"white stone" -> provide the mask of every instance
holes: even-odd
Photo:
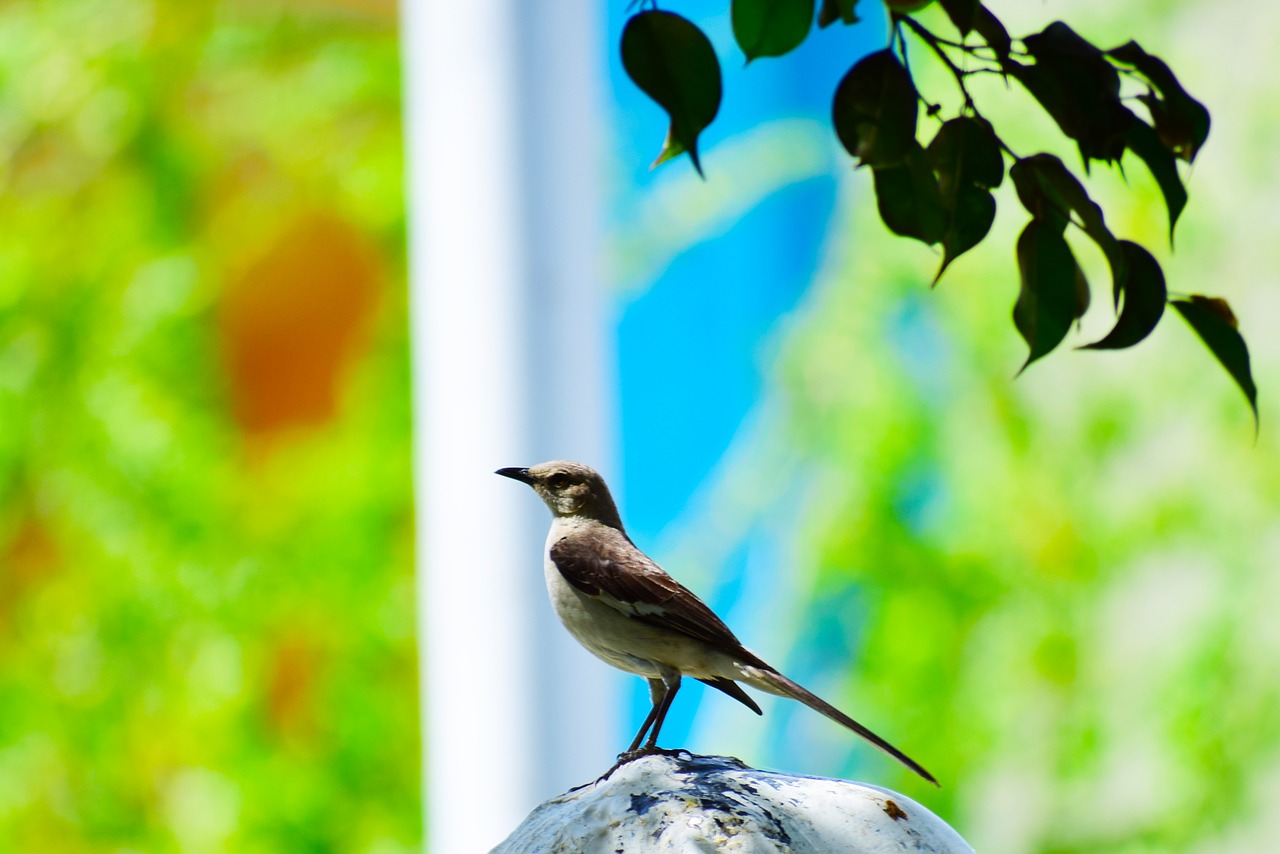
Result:
[[[973,854],[973,849],[947,824],[912,799],[880,787],[829,778],[809,777],[752,769],[732,758],[679,754],[646,756],[617,769],[609,776],[541,804],[492,854],[639,854],[643,852],[736,852],[740,854],[867,854],[915,852],[934,854]]]

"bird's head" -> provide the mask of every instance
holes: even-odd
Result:
[[[494,473],[529,484],[548,506],[554,515],[559,517],[580,516],[622,528],[616,507],[605,481],[596,471],[585,465],[570,461],[556,460],[542,463],[528,468],[511,467],[499,469]]]

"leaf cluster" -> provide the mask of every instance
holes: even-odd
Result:
[[[1076,146],[1086,176],[1093,164],[1122,169],[1128,156],[1138,159],[1153,176],[1167,209],[1170,243],[1188,197],[1178,163],[1191,164],[1208,138],[1209,111],[1186,91],[1167,64],[1132,40],[1110,50],[1100,49],[1060,20],[1016,40],[990,10],[976,0],[938,0],[954,33],[939,35],[908,13],[930,3],[888,0],[891,28],[887,46],[857,59],[834,88],[831,123],[839,141],[860,167],[870,168],[880,217],[891,232],[942,248],[935,284],[958,257],[978,245],[988,235],[997,213],[993,191],[1008,176],[1029,219],[1015,245],[1021,287],[1013,311],[1014,325],[1029,347],[1023,369],[1058,347],[1091,304],[1091,288],[1065,234],[1074,227],[1095,243],[1109,264],[1114,325],[1105,336],[1081,349],[1113,350],[1131,347],[1149,336],[1172,303],[1243,391],[1257,421],[1257,405],[1247,349],[1229,305],[1219,297],[1196,295],[1171,300],[1160,264],[1144,246],[1115,236],[1081,180],[1057,157],[1046,152],[1018,155],[980,111],[967,85],[974,74],[996,74],[1024,89]],[[715,120],[723,93],[720,66],[710,41],[693,22],[651,4],[628,19],[621,41],[622,64],[635,83],[669,114],[668,135],[654,166],[686,152],[701,175],[698,137]],[[730,0],[734,38],[748,61],[785,55],[803,43],[813,28],[858,23],[855,0]],[[908,35],[946,68],[959,90],[961,105],[953,116],[919,91],[908,62]],[[939,125],[931,134],[920,123],[921,110]]]

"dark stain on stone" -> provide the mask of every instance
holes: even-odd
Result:
[[[762,803],[757,803],[756,806],[769,822],[772,828],[762,828],[762,830],[767,836],[784,845],[791,845],[792,839],[779,819]]]
[[[791,846],[792,839],[780,820],[767,807],[760,797],[758,787],[747,781],[728,776],[733,772],[748,769],[740,760],[724,757],[691,756],[678,758],[679,775],[685,786],[682,792],[693,800],[723,830],[741,827],[749,823],[756,824],[764,836],[782,845]]]
[[[660,796],[642,792],[630,795],[630,801],[629,810],[639,816],[645,815],[650,808],[661,800]]]

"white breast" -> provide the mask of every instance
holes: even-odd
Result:
[[[738,668],[736,662],[681,633],[657,627],[633,618],[597,598],[583,594],[566,581],[550,557],[551,546],[577,528],[590,524],[578,519],[557,517],[551,526],[544,554],[544,572],[550,601],[561,622],[586,649],[616,668],[648,678],[658,678],[663,670],[675,669],[696,678],[730,675],[737,679]]]
[[[557,517],[553,520],[544,551],[544,572],[548,593],[553,609],[566,629],[590,652],[616,668],[648,678],[658,676],[658,670],[651,663],[628,653],[629,639],[635,632],[634,621],[594,599],[581,593],[565,580],[551,559],[550,552],[552,545],[575,528],[587,524],[578,519]]]

